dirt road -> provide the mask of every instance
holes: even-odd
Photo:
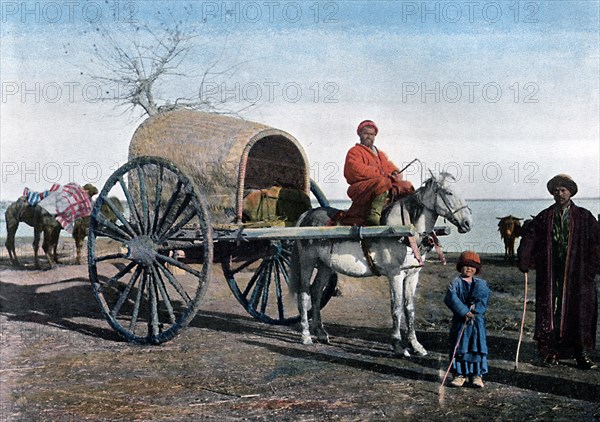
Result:
[[[394,356],[389,345],[390,317],[386,280],[378,278],[359,280],[340,278],[342,297],[334,297],[322,314],[332,340],[330,345],[301,346],[297,327],[275,327],[256,322],[237,304],[217,268],[200,312],[188,328],[173,340],[160,346],[135,346],[121,341],[102,318],[87,281],[87,266],[65,265],[46,271],[10,269],[4,257],[0,261],[1,301],[1,421],[94,421],[291,420],[482,420],[591,420],[600,418],[600,371],[580,371],[567,361],[557,368],[549,369],[538,366],[530,334],[533,312],[528,313],[527,335],[521,350],[519,371],[513,370],[522,302],[521,275],[513,268],[490,256],[484,261],[485,275],[494,289],[488,319],[491,372],[485,377],[485,389],[439,387],[447,365],[447,324],[450,315],[442,302],[443,292],[453,272],[453,265],[426,264],[419,289],[418,325],[420,342],[430,351],[426,357],[401,359]]]

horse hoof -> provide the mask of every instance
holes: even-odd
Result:
[[[408,350],[409,349],[403,349],[399,351],[397,349],[395,352],[396,355],[403,358],[410,358],[411,356]]]
[[[411,356],[408,350],[408,349],[405,348],[399,345],[394,345],[393,350],[394,350],[394,354],[399,357],[409,358]]]
[[[423,346],[418,343],[415,345],[411,345],[411,352],[418,356],[426,356],[427,354],[427,352]]]
[[[325,344],[330,344],[329,338],[328,335],[324,335],[326,336],[318,336],[317,338],[318,342]]]
[[[311,338],[309,334],[309,336],[304,336],[303,334],[302,339],[302,344],[306,345],[310,345],[313,344],[312,338]]]

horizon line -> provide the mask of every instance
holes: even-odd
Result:
[[[533,201],[540,201],[544,200],[552,201],[552,197],[548,198],[544,198],[465,198],[465,201]],[[596,200],[600,201],[600,197],[579,197],[581,198],[576,198],[572,201],[577,202],[577,200]],[[341,198],[334,199],[336,198],[327,200],[331,201],[344,201],[351,202],[350,198]],[[0,202],[14,202],[16,199],[4,199],[0,198]]]
[[[548,198],[465,198],[465,201],[529,201],[533,200],[537,201],[546,200],[552,201],[552,197]],[[600,202],[600,197],[581,197],[573,199],[574,202],[577,202],[577,200],[599,200]],[[343,199],[329,199],[329,201],[351,201],[348,197]]]

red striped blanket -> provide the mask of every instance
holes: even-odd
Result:
[[[49,188],[51,189],[40,192],[32,191],[26,186],[24,190],[22,196],[26,197],[27,203],[32,206],[36,205],[42,200],[50,194],[48,193],[55,191],[60,188],[60,184],[54,184]]]
[[[64,230],[72,233],[74,226],[75,219],[89,216],[91,213],[92,206],[89,194],[79,185],[75,183],[69,183],[48,194],[39,204],[42,207],[56,218]]]

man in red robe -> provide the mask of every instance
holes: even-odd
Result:
[[[536,317],[534,338],[538,344],[538,349],[547,366],[557,365],[560,358],[575,358],[579,369],[595,369],[596,365],[587,354],[587,350],[595,349],[597,317],[597,301],[595,277],[598,271],[600,262],[600,232],[597,220],[587,209],[575,205],[570,198],[578,192],[577,184],[567,175],[559,174],[551,179],[547,184],[548,191],[554,196],[555,204],[539,213],[528,226],[519,246],[519,269],[526,274],[531,266],[536,269]]]
[[[346,192],[353,202],[344,219],[344,224],[363,225],[379,225],[382,210],[390,193],[397,196],[406,196],[414,192],[414,186],[408,181],[404,181],[399,169],[389,160],[385,154],[374,146],[375,138],[379,130],[372,120],[365,120],[358,125],[357,133],[361,141],[348,151],[345,162],[344,175],[350,186]]]

